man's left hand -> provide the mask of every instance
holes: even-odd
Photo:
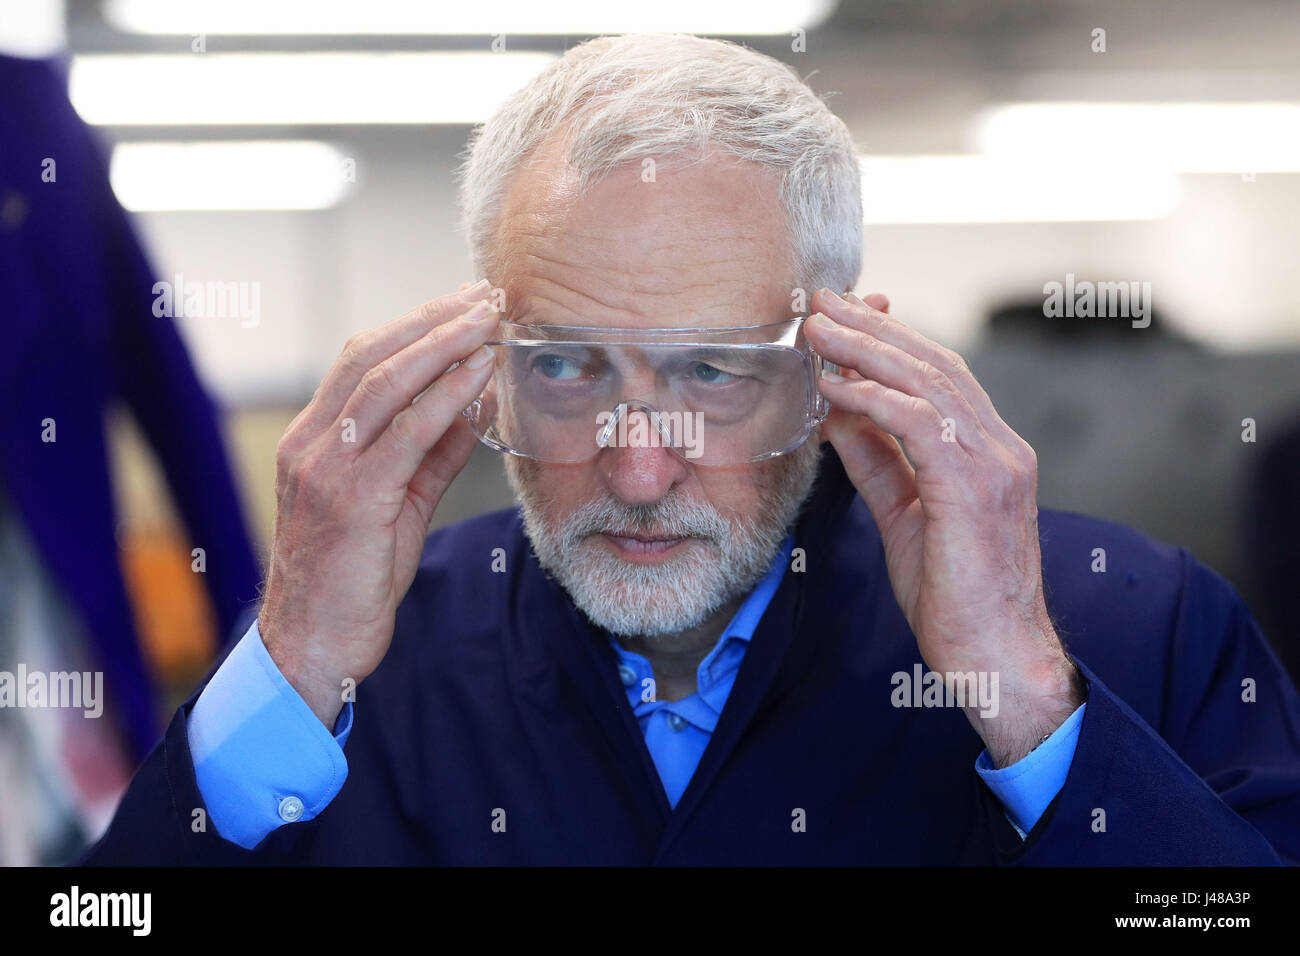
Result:
[[[889,316],[884,296],[841,298],[822,288],[812,299],[816,314],[804,325],[809,342],[825,360],[840,365],[842,376],[824,375],[819,386],[833,408],[821,435],[830,440],[880,529],[892,588],[929,668],[943,675],[956,672],[998,674],[999,700],[996,715],[982,716],[980,706],[968,701],[965,710],[997,767],[1009,766],[1032,750],[1083,702],[1082,678],[1066,654],[1045,606],[1037,522],[1037,464],[1034,450],[1003,421],[961,357]]]

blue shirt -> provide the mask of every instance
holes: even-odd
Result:
[[[771,568],[746,598],[714,647],[697,667],[697,692],[675,702],[656,700],[653,668],[646,658],[626,650],[612,636],[610,641],[619,657],[619,674],[670,803],[675,808],[705,750],[733,685],[746,649],[763,613],[780,583],[790,559],[794,539],[787,538]]]
[[[255,621],[197,699],[186,727],[197,783],[214,827],[228,840],[250,850],[281,825],[314,818],[339,793],[348,772],[343,749],[352,725],[352,703],[345,702],[331,734],[280,672],[266,650]],[[745,650],[789,563],[793,539],[787,538],[771,568],[742,604],[714,648],[698,666],[696,693],[674,702],[655,700],[652,668],[645,658],[627,651],[614,641],[620,676],[671,805],[676,806],[702,756],[737,675]],[[996,771],[984,750],[974,768],[1002,803],[1008,819],[1024,838],[1063,786],[1072,762],[1085,708],[1082,704],[1044,743],[1019,762]]]

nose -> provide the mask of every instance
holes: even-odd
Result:
[[[601,479],[610,493],[626,504],[633,505],[653,504],[661,500],[675,484],[685,480],[689,476],[690,466],[677,453],[657,442],[649,445],[643,444],[613,445],[603,448],[598,454],[598,467]],[[629,411],[628,428],[632,434],[641,426],[647,430],[640,434],[650,434],[651,423],[644,410]]]

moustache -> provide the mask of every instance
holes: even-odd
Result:
[[[721,545],[730,532],[730,524],[716,510],[707,504],[683,501],[679,498],[665,499],[650,505],[628,505],[610,497],[585,504],[565,520],[564,538],[571,544],[595,534],[652,536],[666,538],[699,538]]]

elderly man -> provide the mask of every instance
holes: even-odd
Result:
[[[884,297],[843,295],[858,279],[862,222],[857,163],[847,129],[787,67],[733,44],[680,36],[620,36],[578,45],[513,98],[478,132],[463,175],[463,204],[480,282],[352,339],[278,446],[278,515],[264,602],[254,626],[173,721],[89,862],[770,864],[891,863],[1257,864],[1300,858],[1300,702],[1244,606],[1222,580],[1186,555],[1111,524],[1035,508],[1035,454],[1003,421],[960,357],[888,316]],[[520,506],[427,534],[436,507],[478,438],[501,451]]]

